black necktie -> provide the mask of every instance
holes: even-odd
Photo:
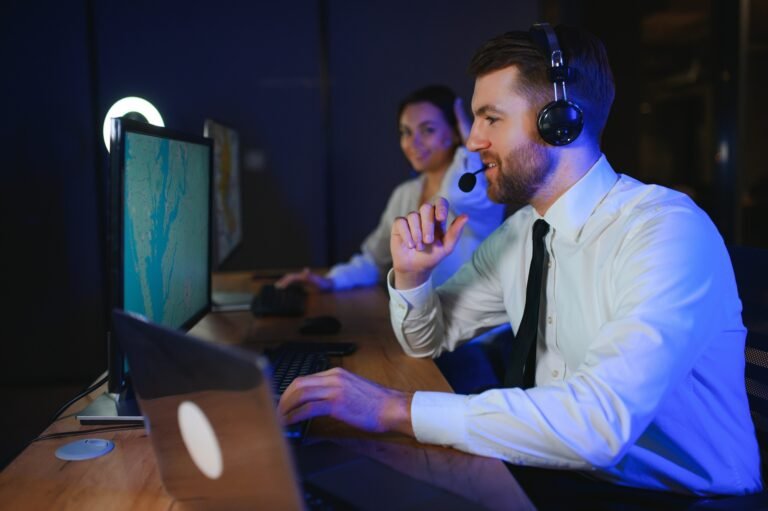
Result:
[[[521,387],[525,389],[534,386],[535,378],[536,352],[536,341],[539,323],[539,307],[540,303],[545,250],[544,238],[549,230],[549,224],[542,219],[538,219],[534,224],[532,238],[533,242],[532,257],[529,270],[526,292],[526,300],[523,316],[515,338],[504,379],[504,387]]]

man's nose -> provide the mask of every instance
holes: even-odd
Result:
[[[486,136],[482,133],[481,134],[481,129],[477,127],[477,123],[473,123],[469,136],[467,139],[466,144],[467,149],[474,152],[480,151],[486,149],[490,146],[490,143]]]

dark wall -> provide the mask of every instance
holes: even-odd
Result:
[[[326,222],[323,214],[326,197],[316,191],[322,188],[325,148],[321,133],[320,65],[317,0],[298,0],[290,2],[182,1],[142,1],[134,2],[94,2],[100,96],[99,111],[104,113],[115,100],[128,95],[139,95],[152,101],[164,116],[166,127],[201,134],[206,117],[238,129],[243,151],[260,151],[265,157],[265,166],[256,172],[245,172],[243,189],[245,243],[228,267],[247,268],[322,264],[326,249]]]
[[[163,114],[167,127],[199,134],[207,117],[239,130],[243,162],[244,243],[223,269],[323,266],[350,256],[376,224],[392,188],[410,174],[399,148],[395,116],[397,100],[412,89],[436,81],[453,86],[470,104],[472,84],[465,71],[470,55],[484,39],[508,29],[526,27],[536,18],[536,0],[424,1],[372,1],[296,0],[291,2],[199,1],[183,0],[114,2],[96,0],[24,2],[19,0],[0,3],[0,93],[6,118],[0,125],[2,280],[6,310],[0,353],[0,399],[6,411],[0,429],[15,445],[0,444],[0,462],[40,431],[66,395],[94,380],[106,367],[104,328],[104,187],[108,158],[100,133],[107,108],[121,96],[139,95],[153,102]]]
[[[92,117],[86,4],[48,2],[29,4],[5,5],[0,14],[0,59],[3,77],[0,88],[5,119],[0,125],[2,179],[0,202],[2,210],[2,267],[5,315],[12,328],[3,334],[0,358],[0,383],[7,384],[83,381],[94,377],[104,369],[105,344],[94,341],[102,330],[101,299],[102,295],[101,256],[99,243],[97,177],[94,145],[97,141]]]

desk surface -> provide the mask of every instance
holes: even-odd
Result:
[[[86,436],[113,440],[116,448],[106,456],[89,461],[67,462],[56,459],[53,452],[60,446],[83,436],[38,441],[30,445],[0,474],[0,509],[123,509],[164,510],[173,507],[173,499],[164,492],[149,440],[143,429],[92,433]],[[514,479],[500,461],[471,455],[443,447],[423,445],[402,436],[363,433],[332,419],[324,418],[312,422],[309,434],[311,438],[329,439],[366,454],[410,475],[463,495],[492,509],[532,509],[531,505]],[[451,391],[450,387],[431,360],[410,358],[402,352],[391,330],[388,314],[386,293],[378,287],[330,294],[309,293],[308,315],[335,315],[342,323],[341,333],[325,339],[356,341],[359,349],[351,356],[333,359],[333,363],[386,386],[404,390]],[[216,342],[252,346],[256,349],[285,340],[302,338],[297,332],[301,318],[253,318],[249,312],[211,313],[192,329],[191,334]],[[214,289],[225,291],[253,291],[260,285],[246,273],[225,273],[214,276]],[[97,392],[75,405],[46,430],[44,434],[77,430],[86,431],[99,427],[79,425],[72,415],[101,392]]]

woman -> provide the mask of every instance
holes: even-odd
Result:
[[[391,266],[390,241],[391,226],[395,218],[417,210],[421,204],[435,200],[439,196],[447,198],[451,207],[448,224],[459,214],[467,213],[469,220],[455,249],[433,272],[433,284],[438,285],[445,281],[465,262],[469,260],[475,249],[503,220],[504,207],[488,200],[486,192],[487,182],[483,174],[479,174],[475,188],[469,194],[458,190],[458,180],[463,173],[479,169],[482,165],[478,154],[468,152],[462,144],[468,135],[471,125],[465,114],[460,100],[450,88],[435,84],[414,91],[401,102],[398,111],[401,149],[414,170],[420,175],[401,184],[394,190],[377,227],[363,242],[360,253],[355,255],[347,262],[334,265],[325,276],[318,275],[305,268],[302,272],[287,274],[276,283],[279,288],[297,282],[308,284],[325,291],[339,290],[372,285],[384,280],[386,273]]]

